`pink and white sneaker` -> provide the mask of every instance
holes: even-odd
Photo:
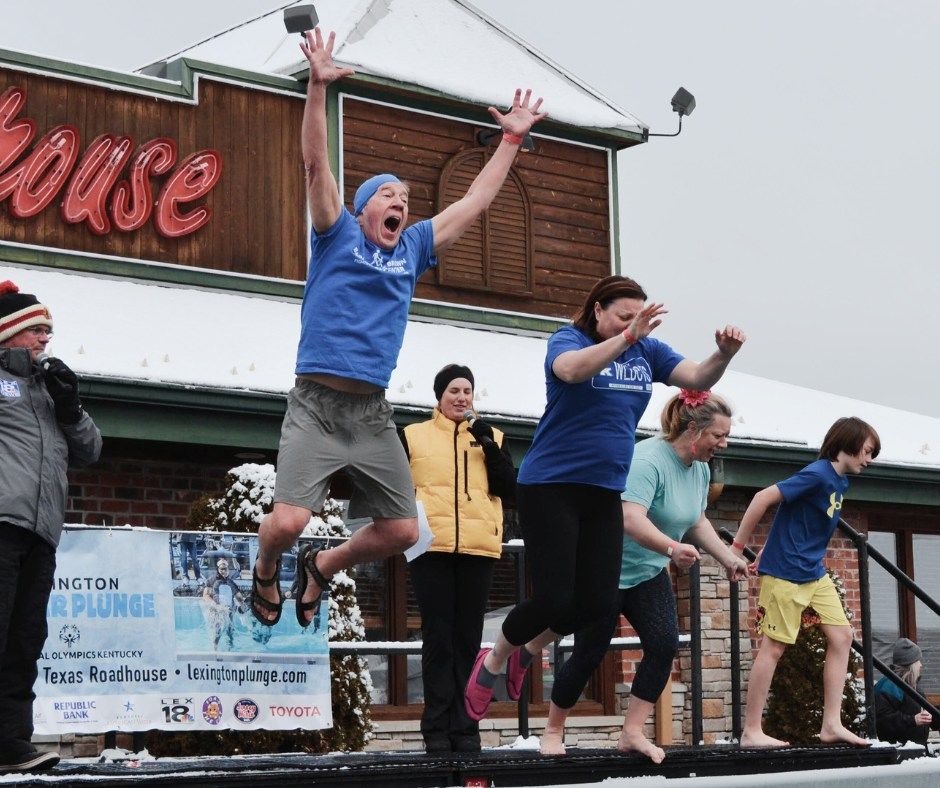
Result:
[[[465,689],[464,701],[467,714],[473,721],[481,721],[485,716],[493,696],[493,689],[479,684],[477,680],[485,659],[492,649],[484,648],[479,651]]]

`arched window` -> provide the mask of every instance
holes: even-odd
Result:
[[[532,260],[531,203],[524,183],[516,171],[512,168],[499,193],[486,212],[474,222],[462,236],[440,256],[437,270],[438,284],[447,287],[484,290],[510,295],[528,296],[532,294]],[[438,212],[455,202],[463,196],[492,153],[490,148],[475,148],[458,153],[444,166],[438,184]]]

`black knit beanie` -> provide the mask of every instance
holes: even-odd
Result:
[[[434,381],[433,388],[436,400],[439,402],[450,382],[458,378],[464,378],[470,381],[471,387],[475,386],[473,373],[468,367],[456,364],[449,364],[440,370],[435,376]]]

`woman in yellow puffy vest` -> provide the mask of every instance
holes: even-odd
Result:
[[[422,619],[422,674],[425,704],[421,727],[427,753],[474,752],[480,750],[479,725],[465,714],[463,692],[482,638],[483,622],[494,566],[502,551],[502,499],[514,497],[515,472],[509,452],[503,447],[503,434],[477,418],[468,423],[464,415],[473,409],[473,374],[469,368],[451,363],[435,375],[434,390],[438,403],[430,420],[407,426],[402,432],[402,441],[409,459],[418,498],[422,503],[435,539],[427,551],[409,564],[412,582]]]

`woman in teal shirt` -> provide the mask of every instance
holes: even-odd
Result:
[[[619,611],[576,634],[574,651],[557,676],[547,724],[540,744],[543,755],[564,755],[564,722],[594,670],[602,662],[621,613],[632,624],[642,642],[643,656],[632,685],[630,699],[617,749],[642,753],[658,764],[665,753],[643,735],[643,727],[669,678],[678,645],[678,627],[676,603],[667,567],[671,561],[684,570],[700,558],[697,548],[681,541],[688,531],[694,542],[724,565],[732,581],[747,577],[747,563],[722,542],[705,516],[710,478],[708,463],[717,450],[726,447],[733,412],[722,398],[709,392],[683,390],[666,404],[661,417],[663,436],[645,440],[637,446],[622,497],[625,535],[622,558]]]

